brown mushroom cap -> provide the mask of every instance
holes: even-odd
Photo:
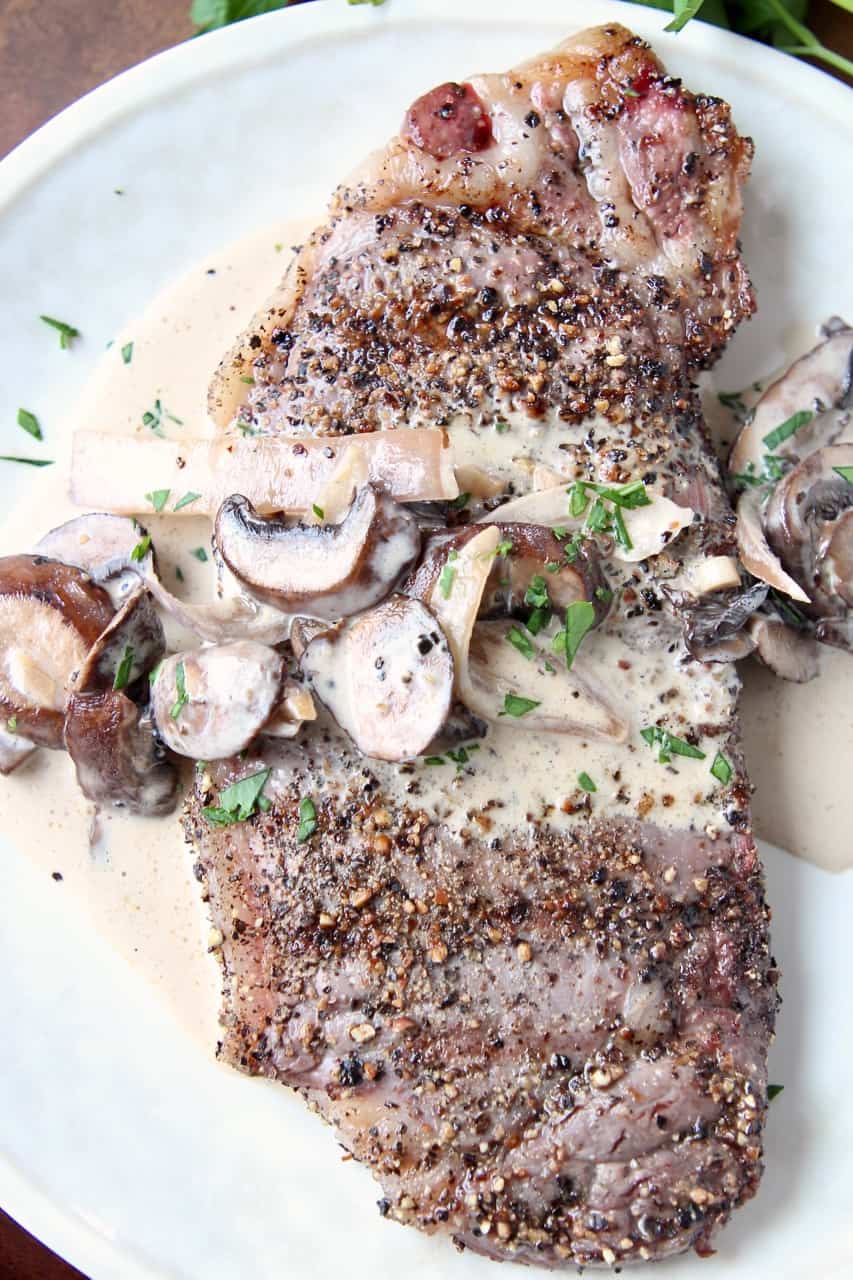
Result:
[[[108,595],[79,569],[37,556],[21,555],[0,559],[0,722],[14,721],[20,733],[38,745],[61,749],[66,701],[74,675],[83,662],[88,651],[114,615]]]
[[[300,663],[315,693],[365,756],[399,762],[424,753],[447,719],[453,688],[454,665],[448,642],[432,612],[420,601],[396,593],[376,607],[310,639]]]
[[[282,609],[332,620],[369,608],[387,595],[416,558],[420,548],[420,531],[415,517],[377,487],[366,483],[359,491],[340,524],[289,524],[283,519],[261,517],[245,497],[231,496],[221,507],[216,520],[216,546],[225,563],[251,594]]]
[[[786,680],[801,683],[809,681],[819,674],[819,654],[817,642],[809,635],[795,630],[778,619],[757,615],[750,620],[749,631],[755,645],[755,651],[760,660],[777,675]]]
[[[843,612],[853,591],[853,557],[849,557],[849,537],[846,523],[841,523],[853,506],[853,485],[839,473],[839,468],[853,467],[853,447],[853,442],[815,450],[781,480],[770,497],[764,516],[768,539],[787,570],[809,590],[817,617],[838,612],[841,596]],[[821,572],[828,554],[831,562]]]

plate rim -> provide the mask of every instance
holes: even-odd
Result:
[[[741,63],[748,53],[750,75],[790,104],[803,101],[853,138],[850,87],[818,68],[737,34],[697,21],[677,35],[664,32],[667,13],[618,0],[581,0],[527,0],[523,23],[511,0],[467,0],[462,13],[457,0],[410,0],[354,7],[342,0],[315,0],[311,4],[280,10],[182,42],[120,73],[60,111],[0,160],[0,220],[27,189],[58,164],[118,121],[211,76],[249,62],[284,55],[302,43],[345,34],[361,39],[377,28],[409,28],[430,21],[517,26],[521,33],[528,22],[570,30],[580,21],[586,26],[617,19],[652,41],[665,63],[679,41],[693,53],[708,54],[709,76],[716,61]],[[70,1206],[57,1203],[0,1151],[0,1204],[9,1217],[49,1249],[94,1279],[118,1275],[124,1280],[161,1280],[171,1273],[150,1264],[77,1216]]]

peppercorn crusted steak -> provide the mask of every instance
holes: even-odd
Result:
[[[687,93],[627,30],[611,27],[586,32],[516,71],[434,90],[411,106],[400,136],[334,196],[329,223],[314,234],[276,297],[222,365],[211,392],[223,425],[236,415],[246,429],[318,435],[444,425],[471,506],[438,514],[452,532],[434,535],[427,553],[445,567],[415,572],[403,589],[428,602],[447,631],[472,517],[502,520],[489,554],[512,562],[512,499],[528,505],[515,519],[555,525],[534,507],[562,487],[560,540],[596,563],[596,623],[571,667],[568,611],[562,654],[554,620],[525,616],[521,642],[487,646],[495,620],[480,623],[480,660],[503,690],[502,654],[514,660],[504,712],[485,723],[469,720],[429,758],[395,763],[366,758],[324,709],[299,738],[204,768],[184,820],[222,946],[226,1061],[297,1087],[382,1183],[381,1213],[499,1258],[552,1266],[657,1259],[693,1246],[705,1253],[715,1230],[758,1186],[766,1097],[766,1053],[776,1006],[761,870],[752,838],[736,718],[737,674],[713,649],[727,629],[705,626],[697,661],[697,612],[681,622],[704,593],[725,603],[736,590],[731,517],[690,383],[753,305],[736,240],[750,145],[735,133],[725,103]],[[208,813],[227,784],[269,768],[263,812],[222,825]],[[535,679],[581,705],[609,699],[609,718],[552,719],[534,729],[540,700],[524,696]],[[382,660],[359,671],[364,697],[347,716],[379,714],[386,693]],[[546,615],[556,607],[543,571],[533,601]],[[639,480],[654,500],[637,512],[627,503]]]

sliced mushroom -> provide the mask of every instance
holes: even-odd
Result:
[[[108,803],[142,816],[155,816],[171,812],[177,803],[178,775],[158,743],[150,720],[124,692],[104,691],[74,691],[69,700],[65,725],[65,744],[75,764],[78,783],[86,797],[98,804]]]
[[[755,647],[754,640],[741,638],[750,619],[763,604],[768,594],[767,584],[757,582],[748,587],[716,594],[711,598],[698,598],[664,584],[662,590],[682,623],[685,646],[692,657],[702,662],[731,662],[747,656]]]
[[[767,541],[762,522],[762,503],[768,495],[762,490],[753,488],[745,491],[738,501],[736,534],[739,554],[742,564],[752,576],[794,599],[803,603],[809,603],[809,597],[798,583],[787,573]]]
[[[685,588],[694,596],[700,596],[740,587],[741,580],[738,563],[733,556],[717,556],[699,557],[691,561],[684,574]]]
[[[612,554],[615,559],[630,563],[638,562],[655,555],[664,550],[681,531],[692,523],[695,512],[689,507],[680,505],[661,495],[649,494],[651,501],[645,506],[634,508],[622,508],[621,512],[631,544],[631,548],[624,548],[617,543],[613,545]],[[479,523],[497,523],[506,524],[520,522],[546,526],[564,526],[578,530],[583,527],[583,520],[568,516],[567,486],[563,484],[531,493],[506,503],[480,518]]]
[[[764,472],[764,458],[768,453],[798,460],[817,448],[832,444],[846,434],[851,424],[851,391],[853,387],[853,329],[836,318],[824,327],[825,339],[795,363],[765,391],[758,402],[753,416],[737,437],[729,462],[729,470],[733,475],[753,474],[760,477]],[[784,440],[769,448],[765,438],[799,412],[812,413],[812,418]]]
[[[777,619],[759,615],[750,620],[749,631],[755,642],[756,654],[766,666],[783,679],[803,684],[819,674],[819,650],[816,641],[810,636],[792,628]]]
[[[536,664],[528,663],[506,639],[510,623],[479,620],[483,610],[495,602],[486,595],[498,560],[501,572],[508,572],[496,551],[503,532],[522,539],[523,547],[542,546],[531,532],[531,542],[524,544],[521,532],[531,527],[522,525],[474,526],[472,530],[439,545],[444,567],[438,572],[432,563],[420,567],[407,589],[425,598],[441,624],[453,652],[456,674],[456,693],[461,702],[482,719],[495,723],[500,722],[506,694],[518,691],[520,680],[536,681],[536,690],[544,695],[524,694],[543,704],[518,721],[519,727],[606,737],[622,741],[628,728],[578,654],[570,671],[541,655]],[[567,604],[592,595],[579,569],[573,578],[567,578],[562,586]]]
[[[284,661],[274,649],[251,641],[240,642],[171,655],[159,668],[152,686],[152,710],[159,734],[168,747],[178,754],[197,759],[225,759],[245,749],[264,728],[281,698]]]
[[[288,524],[285,520],[260,517],[246,497],[234,496],[225,501],[216,518],[216,546],[226,564],[252,595],[290,612],[297,611],[332,620],[367,609],[389,594],[398,579],[416,559],[422,537],[415,517],[374,486],[366,484],[359,492],[340,524]]]
[[[292,738],[298,734],[303,724],[316,720],[317,714],[315,703],[309,690],[292,680],[287,680],[278,703],[271,715],[262,728],[263,735],[280,738]]]
[[[138,815],[153,816],[171,812],[177,800],[178,778],[174,767],[156,738],[150,717],[126,693],[161,657],[165,647],[163,629],[146,590],[140,587],[126,602],[92,646],[80,670],[67,703],[64,726],[64,743],[75,765],[78,782],[84,794],[95,803],[116,805]]]
[[[188,630],[210,643],[225,643],[231,640],[247,638],[276,645],[289,635],[290,617],[242,593],[200,604],[180,600],[165,587],[159,577],[153,548],[145,528],[132,518],[104,513],[92,513],[75,518],[50,532],[37,546],[37,552],[54,555],[65,563],[80,567],[107,590],[117,607],[142,579],[163,611]]]
[[[853,486],[839,469],[853,467],[853,443],[818,449],[810,454],[781,480],[771,495],[764,516],[768,539],[787,570],[799,581],[808,585],[815,613],[820,617],[837,613],[840,596],[846,606],[853,595],[853,539],[846,518],[853,508]]]
[[[80,507],[104,506],[120,515],[146,514],[145,491],[168,489],[175,493],[198,492],[200,498],[170,515],[214,515],[232,493],[244,493],[261,515],[279,511],[310,512],[322,491],[353,449],[365,456],[368,478],[400,502],[454,499],[459,493],[452,466],[452,453],[446,431],[433,429],[399,428],[338,438],[323,437],[247,436],[220,435],[212,439],[166,440],[147,435],[123,436],[103,432],[79,431],[74,435],[71,478],[71,498]]]
[[[11,773],[27,760],[37,749],[35,744],[22,735],[0,724],[0,775],[7,775]]]
[[[20,733],[37,745],[61,749],[65,705],[76,671],[80,668],[88,651],[114,615],[108,595],[78,568],[37,556],[21,555],[0,559],[0,723],[7,724],[11,719]]]
[[[365,755],[389,761],[408,760],[423,753],[447,719],[453,688],[454,664],[448,641],[432,612],[420,601],[397,593],[374,608],[311,639],[302,655],[301,666],[316,695]]]

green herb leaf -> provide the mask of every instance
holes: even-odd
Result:
[[[556,651],[564,651],[567,669],[571,669],[575,657],[582,641],[595,622],[595,608],[589,601],[575,601],[566,608],[564,629],[554,637],[553,646]]]
[[[174,570],[177,581],[183,583],[185,580],[185,576],[182,569],[179,565],[176,565]]]
[[[188,703],[189,699],[186,689],[185,678],[185,668],[183,662],[177,663],[175,679],[177,694],[177,698],[170,711],[170,717],[174,722],[178,719],[184,706]]]
[[[813,412],[809,410],[801,410],[792,415],[763,438],[763,444],[771,453],[780,444],[810,422],[814,416]]]
[[[497,421],[495,424],[495,428],[498,434],[503,434],[510,430],[510,424],[505,421]]]
[[[200,546],[192,550],[190,554],[200,562],[205,564],[208,560],[208,554],[204,547]]]
[[[202,34],[212,30],[256,16],[286,8],[289,0],[193,0],[191,8],[191,20],[198,29],[197,34]]]
[[[457,551],[450,551],[447,561],[443,567],[440,575],[438,584],[440,592],[445,599],[448,598],[451,592],[456,574],[456,570],[453,566],[453,562],[459,557]]]
[[[169,489],[161,489],[144,494],[146,499],[152,506],[155,512],[159,513],[163,511],[171,492]]]
[[[254,377],[247,375],[241,375],[239,380],[243,383],[247,385],[254,385],[255,381]]]
[[[576,776],[578,783],[583,790],[589,793],[595,793],[597,790],[596,784],[586,772],[582,772]]]
[[[532,611],[525,624],[527,630],[533,635],[538,635],[541,630],[549,624],[552,614],[551,607],[545,608],[537,608]]]
[[[504,708],[498,715],[508,715],[517,718],[524,716],[539,706],[541,702],[511,693],[506,693],[504,701]]]
[[[15,734],[17,731],[17,724],[18,726],[17,716],[13,715],[7,719],[7,728],[10,733]]]
[[[622,513],[618,506],[615,506],[612,515],[613,526],[616,539],[620,546],[627,551],[633,549],[633,543],[627,530]]]
[[[608,588],[599,586],[595,588],[595,597],[605,603],[609,603],[613,597],[613,592]]]
[[[159,675],[163,665],[164,659],[161,659],[157,664],[150,672],[148,678],[149,682],[149,686],[153,687],[154,684]]]
[[[173,510],[176,512],[196,501],[202,497],[200,493],[192,491],[188,491],[174,506]]]
[[[578,517],[586,511],[590,501],[585,482],[581,481],[574,482],[568,491],[570,500],[569,508],[571,516]]]
[[[537,574],[532,577],[524,595],[524,604],[540,609],[549,608],[551,603],[546,582],[542,575]]]
[[[611,515],[607,510],[601,497],[599,495],[593,504],[586,521],[586,528],[593,532],[603,532],[609,529],[611,522]]]
[[[450,760],[460,769],[470,762],[470,754],[480,749],[478,743],[472,743],[466,746],[462,746],[455,750],[448,750],[447,755]]]
[[[773,1101],[777,1097],[784,1091],[784,1086],[777,1084],[769,1084],[767,1088],[767,1095],[768,1103]]]
[[[462,511],[468,504],[470,502],[471,494],[467,492],[462,492],[448,504],[450,510],[457,511]]]
[[[507,641],[511,644],[528,660],[532,660],[535,652],[534,647],[526,635],[516,626],[512,626],[506,636]]]
[[[503,540],[498,543],[495,550],[495,555],[501,557],[505,557],[509,555],[513,548],[513,544],[511,540]]]
[[[641,729],[641,735],[648,744],[659,747],[658,761],[662,763],[669,763],[673,754],[698,759],[706,758],[704,752],[656,725]]]
[[[146,533],[134,547],[131,552],[131,560],[135,562],[141,562],[148,553],[151,543],[151,536]]]
[[[312,510],[315,516],[321,521],[325,519],[325,514],[323,508],[316,504],[312,504]]]
[[[132,340],[121,348],[121,355],[124,365],[130,365],[133,357],[134,344]]]
[[[17,424],[37,440],[43,440],[43,435],[39,421],[35,414],[24,408],[19,408],[17,414]]]
[[[664,29],[668,32],[679,32],[691,19],[697,15],[702,7],[704,0],[674,0],[673,6],[674,18]]]
[[[37,467],[45,467],[53,464],[53,460],[36,459],[17,456],[4,455],[0,455],[0,461],[22,464]]]
[[[839,466],[832,469],[849,484],[853,485],[853,466]]]
[[[732,766],[723,754],[718,751],[711,766],[710,772],[722,785],[727,785],[731,779],[733,772]]]
[[[113,686],[113,691],[119,691],[125,688],[128,683],[133,664],[134,651],[132,646],[128,642],[125,646],[123,654],[116,671]]]
[[[429,766],[440,766],[447,763],[442,756],[429,756],[424,758],[424,763]]]
[[[220,793],[220,806],[233,815],[235,821],[244,821],[251,816],[271,773],[271,768],[265,768],[232,784]]]
[[[311,797],[304,797],[300,800],[299,809],[299,824],[296,839],[299,844],[306,842],[317,829],[317,814],[315,805]]]
[[[150,429],[159,436],[163,436],[162,422],[165,417],[181,427],[184,422],[164,408],[160,399],[156,399],[152,410],[145,411],[142,416],[142,424]]]
[[[39,315],[42,322],[58,331],[59,335],[60,347],[63,349],[68,349],[72,341],[80,335],[79,330],[65,322],[57,320],[46,315]]]

